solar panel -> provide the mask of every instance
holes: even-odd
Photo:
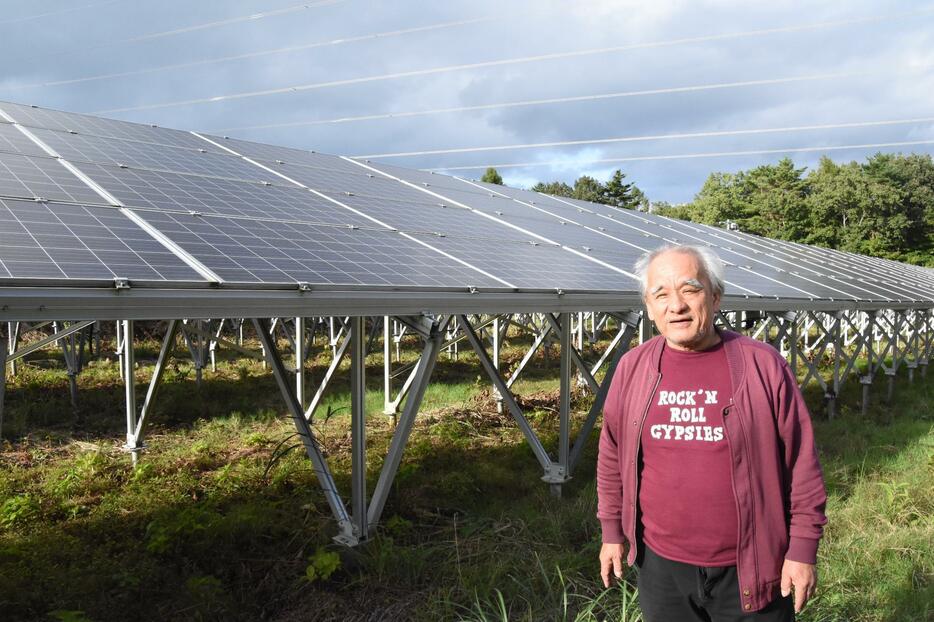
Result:
[[[101,137],[117,138],[161,145],[171,145],[196,149],[206,147],[205,142],[188,132],[166,128],[53,110],[5,102],[0,102],[0,109],[9,115],[17,122],[27,127],[50,129]]]
[[[0,198],[0,276],[7,278],[42,278],[74,280],[112,280],[117,277],[149,281],[204,281],[197,273],[115,208],[80,205],[51,204]]]
[[[40,198],[56,201],[67,201],[81,203],[101,204],[105,201],[95,192],[53,158],[47,157],[26,156],[0,152],[0,196],[31,199]]]
[[[934,298],[934,273],[883,260],[774,240],[602,205],[377,163],[357,162],[325,154],[42,109],[0,102],[1,110],[124,204],[229,282],[294,286],[296,281],[335,286],[462,287],[502,287],[507,283],[520,288],[633,292],[637,284],[625,274],[640,254],[666,242],[710,245],[726,260],[726,277],[734,294],[795,300],[812,299],[879,301]],[[194,271],[104,199],[10,122],[0,122],[0,197],[5,197],[6,228],[29,225],[30,244],[22,230],[3,231],[10,243],[0,278],[30,273],[33,278],[132,278],[201,280]],[[27,213],[40,220],[11,220]]]
[[[634,279],[551,244],[496,240],[451,236],[414,235],[437,248],[507,281],[516,287],[524,289],[565,289],[570,290],[579,289],[599,291],[632,291],[637,285]]]
[[[338,156],[317,153],[312,151],[270,145],[226,137],[202,134],[207,138],[232,150],[243,156],[262,161],[265,164],[279,162],[325,169],[344,170],[352,170],[355,165],[348,163]]]
[[[400,230],[411,232],[436,233],[465,237],[480,237],[492,240],[530,241],[535,237],[484,217],[468,209],[441,203],[429,203],[391,200],[370,196],[332,194],[334,198],[351,207],[376,218]],[[421,196],[430,199],[428,195]]]
[[[889,299],[889,295],[868,283],[849,282],[835,278],[831,273],[833,269],[828,267],[825,262],[819,262],[796,253],[776,253],[774,244],[771,249],[760,246],[755,236],[722,230],[710,226],[691,223],[685,223],[671,219],[665,221],[662,226],[683,232],[695,239],[709,240],[729,249],[732,254],[738,256],[735,260],[749,266],[754,271],[769,274],[775,269],[781,269],[789,274],[781,279],[786,282],[795,281],[796,286],[807,289],[814,288],[807,281],[817,281],[825,292],[825,297],[838,297],[842,295],[851,298],[884,300]]]
[[[374,226],[371,221],[335,204],[282,180],[281,185],[239,181],[185,174],[91,164],[79,164],[82,171],[126,206],[163,211],[177,211],[271,219],[293,220],[320,224],[355,224],[363,226]]]
[[[10,153],[23,155],[44,156],[49,155],[44,150],[33,141],[25,135],[12,124],[0,121],[0,151]]]
[[[427,287],[477,287],[502,288],[502,283],[449,259],[390,230],[327,226],[157,212],[146,212],[145,219],[226,281],[236,283],[293,284],[300,282],[327,285],[355,285]]]
[[[114,138],[102,138],[80,134],[73,134],[56,130],[33,129],[33,134],[65,159],[74,163],[87,162],[114,165],[125,165],[133,168],[175,172],[252,181],[282,182],[281,178],[235,156],[186,147],[160,145]]]
[[[369,173],[364,169],[353,164],[341,161],[349,168],[341,169],[327,169],[302,165],[269,163],[271,168],[305,186],[317,190],[330,193],[351,191],[355,193],[400,200],[427,201],[432,200],[425,194],[378,174]]]

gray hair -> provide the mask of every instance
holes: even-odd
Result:
[[[687,245],[679,245],[667,244],[647,252],[638,259],[634,265],[634,271],[640,283],[640,292],[644,298],[648,285],[648,268],[652,261],[660,255],[669,252],[678,252],[693,255],[697,260],[704,274],[708,277],[714,291],[722,296],[725,286],[723,278],[724,270],[724,263],[713,251],[706,247]]]

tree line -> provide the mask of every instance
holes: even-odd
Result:
[[[721,226],[733,223],[742,231],[767,237],[798,242],[934,267],[934,162],[928,154],[890,154],[876,153],[863,163],[853,162],[838,164],[825,156],[813,170],[795,166],[791,158],[733,173],[713,172],[691,202],[679,205],[650,201],[634,184],[624,182],[625,175],[618,169],[605,184],[587,176],[580,177],[572,186],[562,182],[538,183],[531,190],[606,204],[625,209],[641,209],[680,219]]]

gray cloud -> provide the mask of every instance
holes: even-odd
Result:
[[[687,3],[618,1],[398,2],[348,0],[307,10],[134,42],[127,39],[296,6],[297,0],[168,1],[157,3],[88,3],[82,8],[57,0],[39,10],[20,0],[0,23],[0,52],[5,60],[0,79],[0,99],[77,111],[109,110],[471,63],[614,46],[631,45],[910,12],[925,8],[906,0],[881,7],[870,1],[815,3],[791,0],[763,5],[723,0]],[[381,153],[703,131],[789,126],[933,116],[928,97],[934,85],[933,11],[897,19],[673,45],[363,83],[291,93],[118,113],[109,116],[171,127],[204,130],[462,106],[840,72],[857,72],[861,75],[806,82],[442,114],[339,124],[231,131],[233,136],[339,154]],[[568,165],[503,170],[508,183],[529,185],[540,180],[571,180],[584,173],[606,178],[617,165],[586,163],[586,159],[767,149],[931,139],[929,124],[812,132],[400,158],[392,164],[429,168],[511,162],[566,160]],[[623,163],[618,165],[655,200],[689,201],[712,170],[735,170],[777,160],[775,155]],[[24,85],[145,69],[473,18],[491,18],[469,25],[100,80],[26,89]],[[837,160],[862,159],[873,150],[831,153]],[[821,154],[791,154],[799,165],[814,166]],[[905,151],[932,151],[923,145]]]

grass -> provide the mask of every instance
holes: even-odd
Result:
[[[36,353],[9,386],[0,472],[0,620],[291,620],[638,621],[637,595],[629,581],[603,590],[596,561],[600,543],[593,476],[597,430],[561,500],[551,496],[529,447],[510,417],[498,414],[476,358],[463,352],[457,361],[442,356],[404,456],[378,530],[367,544],[349,551],[331,543],[336,527],[309,463],[297,443],[274,381],[258,362],[220,358],[217,373],[207,372],[199,392],[191,366],[181,358],[167,370],[142,462],[135,470],[121,448],[123,433],[122,393],[116,363],[96,360],[79,377],[79,407],[70,407],[67,374],[51,354]],[[820,592],[801,618],[806,622],[914,622],[934,619],[934,442],[931,381],[917,376],[913,386],[900,374],[892,405],[879,404],[885,382],[877,382],[868,416],[859,416],[859,383],[845,385],[835,421],[814,421],[829,492],[829,526],[820,550]],[[314,426],[344,499],[350,498],[349,384],[344,369],[319,409]],[[557,358],[538,356],[515,388],[546,448],[556,448]],[[368,487],[373,490],[392,431],[391,419],[382,414],[381,357],[368,358]],[[139,381],[148,379],[158,347],[155,340],[139,349]],[[522,357],[522,343],[515,338],[503,352],[504,366]],[[309,367],[309,388],[321,376],[328,354],[323,352]],[[573,401],[579,426],[591,398],[581,394]],[[822,410],[812,386],[807,395],[816,413]],[[403,357],[411,362],[416,349],[409,347]]]

